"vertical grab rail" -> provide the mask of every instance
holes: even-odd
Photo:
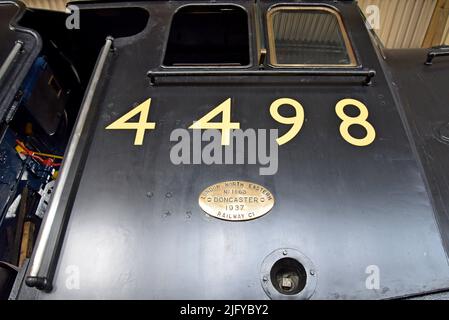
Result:
[[[5,61],[2,65],[0,69],[0,81],[3,79],[12,63],[15,58],[17,54],[21,52],[24,43],[22,41],[18,40],[19,41],[16,41],[10,53],[7,57]]]
[[[60,204],[69,175],[72,170],[77,170],[74,167],[74,159],[77,151],[81,136],[84,130],[87,117],[89,113],[96,89],[102,73],[108,54],[113,47],[113,38],[108,36],[99,57],[84,100],[81,107],[74,131],[64,158],[55,189],[43,223],[35,251],[30,264],[30,271],[25,281],[28,286],[37,288],[41,290],[51,290],[52,285],[51,283],[52,261],[44,267],[42,267],[44,258],[49,249],[51,260],[55,260],[55,251],[60,240],[63,224],[59,225],[59,229],[56,237],[51,237],[51,232],[54,226],[54,222],[58,212],[65,215],[64,208],[60,208]]]

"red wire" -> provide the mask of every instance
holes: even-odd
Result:
[[[56,163],[55,164],[54,159],[51,158],[45,159],[39,156],[35,155],[33,151],[29,150],[25,145],[24,143],[19,140],[16,140],[16,142],[24,151],[22,152],[28,156],[29,156],[37,161],[43,165],[49,167],[58,167],[62,164],[58,163]]]

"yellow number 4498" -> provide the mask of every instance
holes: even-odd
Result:
[[[143,143],[145,131],[155,129],[157,123],[151,122],[147,122],[149,114],[151,102],[151,98],[136,107],[130,111],[108,126],[107,125],[106,129],[111,130],[136,130],[136,133],[134,145],[142,145]],[[131,119],[140,113],[139,122],[127,122]]]

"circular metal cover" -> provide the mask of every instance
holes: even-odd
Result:
[[[270,299],[277,300],[306,300],[311,298],[315,291],[317,283],[317,271],[310,259],[300,252],[294,249],[288,248],[282,248],[284,249],[279,249],[273,252],[264,259],[261,269],[261,276],[260,278],[263,289]],[[278,261],[285,258],[290,258],[299,262],[304,268],[306,272],[306,283],[303,289],[299,293],[290,295],[280,293],[274,286],[271,280],[271,271],[274,264]]]

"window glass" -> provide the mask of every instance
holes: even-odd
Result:
[[[274,65],[307,66],[311,67],[316,66],[355,66],[356,62],[354,54],[340,16],[337,12],[329,8],[321,7],[298,7],[277,7],[269,11],[268,15],[269,27],[270,55],[271,63]]]

